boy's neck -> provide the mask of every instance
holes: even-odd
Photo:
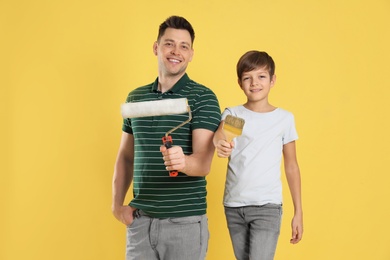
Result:
[[[272,105],[267,102],[266,103],[254,102],[247,101],[243,106],[248,109],[255,112],[262,113],[271,112],[275,110],[276,108],[276,107]]]

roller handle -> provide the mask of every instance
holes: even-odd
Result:
[[[168,149],[172,147],[172,142],[173,144],[172,137],[168,135],[169,136],[164,136],[162,139],[164,146]],[[169,176],[174,177],[176,177],[178,175],[178,171],[174,170],[173,170],[169,172]]]

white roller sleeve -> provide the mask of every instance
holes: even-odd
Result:
[[[165,115],[180,114],[188,112],[188,105],[187,98],[181,98],[177,99],[166,99],[154,101],[134,102],[125,103],[121,105],[121,113],[123,118],[133,118],[151,116],[160,116]]]

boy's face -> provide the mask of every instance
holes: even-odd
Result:
[[[270,89],[274,86],[276,78],[275,74],[271,77],[268,70],[262,66],[262,68],[258,68],[248,72],[243,72],[241,79],[238,79],[238,82],[241,88],[244,92],[247,97],[248,101],[256,101],[267,100]]]
[[[184,74],[189,62],[192,60],[193,52],[190,33],[186,30],[180,29],[166,28],[164,35],[162,35],[159,41],[154,43],[153,49],[154,53],[158,58],[159,71],[165,76],[180,76]]]

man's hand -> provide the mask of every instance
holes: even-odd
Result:
[[[165,166],[166,166],[166,170],[171,171],[175,170],[181,172],[185,168],[186,164],[185,156],[181,147],[179,146],[172,146],[172,147],[168,149],[164,146],[160,146],[160,152],[162,153]]]
[[[120,206],[113,209],[113,213],[116,219],[126,225],[130,225],[133,221],[134,220],[133,215],[133,213],[136,209],[132,207],[128,206]]]

